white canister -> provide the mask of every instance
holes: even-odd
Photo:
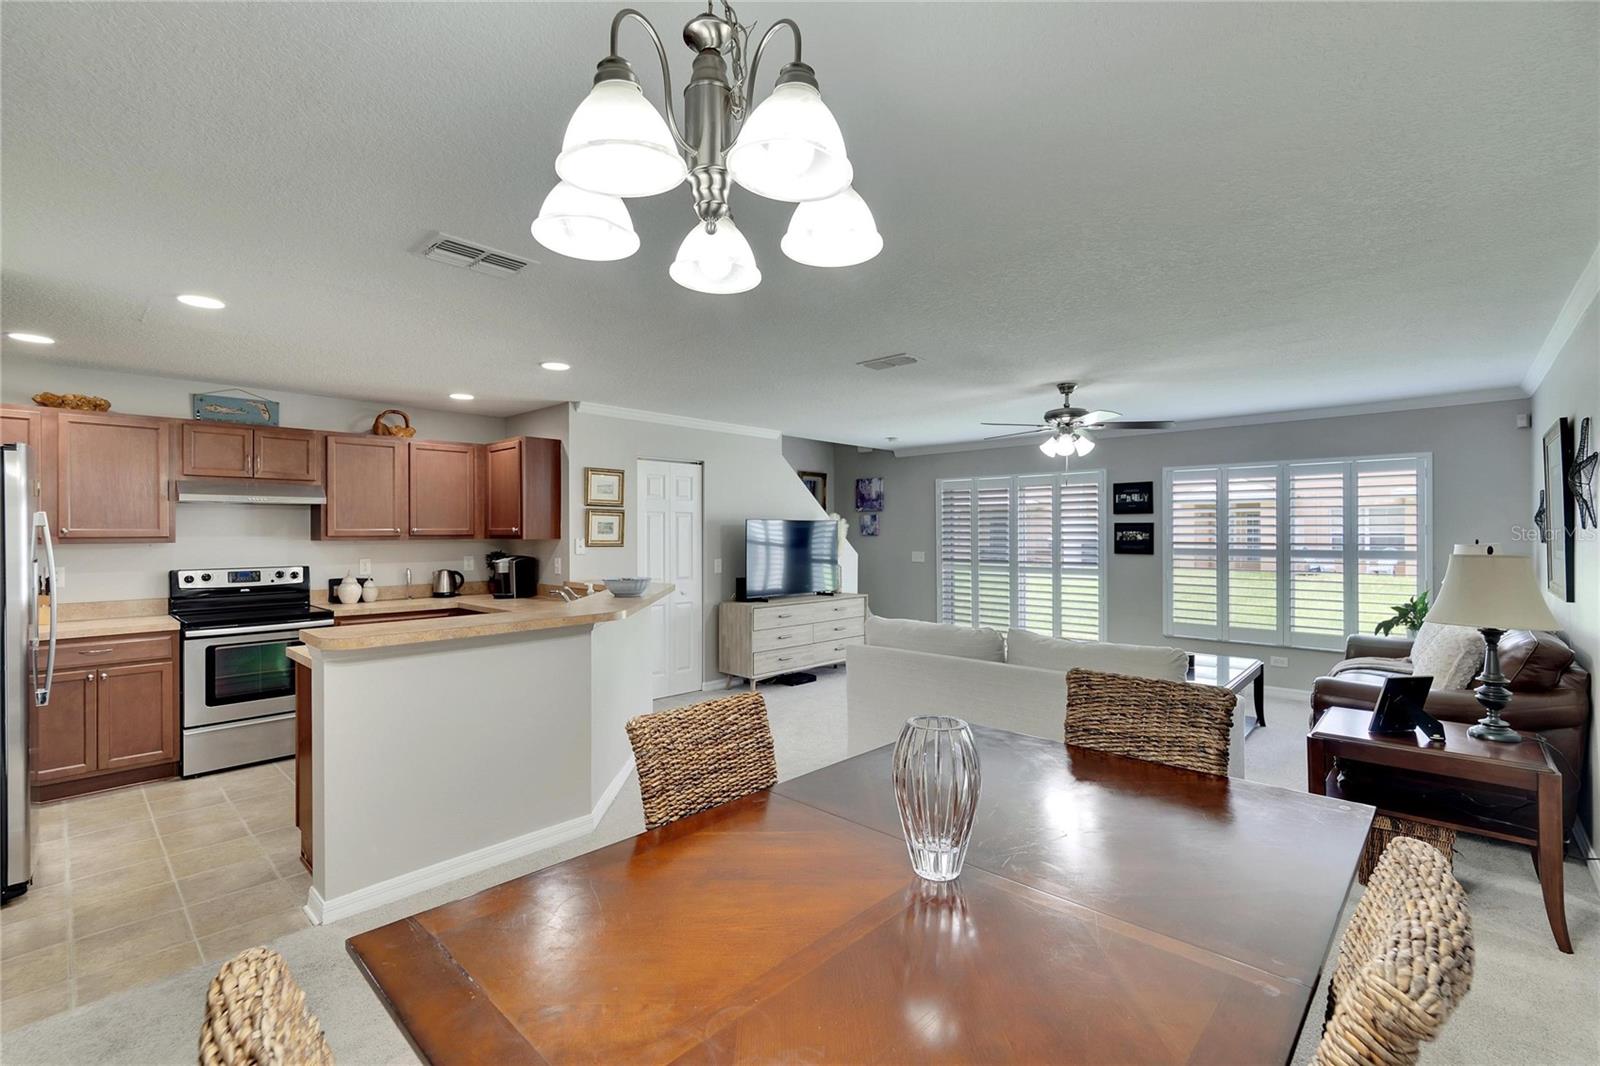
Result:
[[[377,602],[379,598],[379,591],[377,586],[375,580],[369,578],[362,582],[362,593],[361,598],[362,602],[369,603]]]
[[[346,576],[337,587],[337,595],[341,604],[353,604],[359,602],[362,597],[362,590],[361,586],[348,571]]]

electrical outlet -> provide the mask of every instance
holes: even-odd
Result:
[[[469,555],[463,556],[462,567],[463,572],[467,573],[471,573],[475,571],[475,556]]]
[[[554,556],[552,562],[552,570],[555,575],[559,576],[562,572],[562,561],[559,554]]]
[[[1271,656],[1269,660],[1269,665],[1274,668],[1287,668],[1289,665],[1288,658],[1284,656]]]
[[[720,557],[713,560],[713,574],[720,575],[723,571],[723,561]]]
[[[371,560],[367,558],[358,559],[358,576],[363,577],[370,577],[372,574]]]
[[[926,560],[926,553],[923,551],[911,551],[911,561],[914,563],[924,563]]]
[[[580,540],[575,542],[574,547],[574,554],[579,555],[585,555],[588,551],[588,546],[585,540]]]
[[[65,590],[67,583],[67,567],[59,565],[55,568],[55,579],[54,584],[50,591],[53,596]]]

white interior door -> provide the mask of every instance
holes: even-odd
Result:
[[[651,670],[653,694],[657,698],[699,690],[702,683],[703,592],[702,565],[702,468],[699,464],[641,459],[638,464],[640,570],[653,581],[673,583],[674,592],[651,607],[655,651]]]

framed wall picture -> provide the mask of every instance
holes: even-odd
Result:
[[[1114,525],[1113,549],[1115,554],[1154,555],[1155,540],[1154,522],[1139,522],[1123,523],[1119,522]]]
[[[881,512],[884,508],[884,485],[882,477],[869,477],[856,479],[855,500],[856,510],[860,512]]]
[[[1113,514],[1154,514],[1153,482],[1149,481],[1113,483]]]
[[[860,532],[863,537],[875,537],[879,535],[879,514],[871,512],[859,514],[858,519]]]
[[[827,509],[827,474],[821,472],[799,471],[798,475],[807,490],[817,501],[825,512]]]
[[[621,510],[591,508],[586,510],[586,542],[589,547],[624,547],[625,513]]]
[[[615,469],[585,467],[584,472],[585,496],[585,505],[592,506],[618,508],[624,506],[624,471]]]
[[[1573,446],[1573,433],[1571,421],[1563,416],[1547,431],[1543,439],[1543,473],[1546,505],[1545,556],[1549,591],[1567,603],[1575,600],[1575,569],[1574,538],[1575,505],[1568,481],[1568,472]]]

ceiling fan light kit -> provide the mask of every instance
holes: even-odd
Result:
[[[640,243],[621,197],[653,196],[689,181],[697,220],[668,272],[675,282],[697,291],[724,294],[748,291],[762,280],[752,250],[731,219],[729,199],[733,183],[757,195],[799,204],[781,244],[786,255],[802,264],[827,268],[857,265],[877,255],[883,244],[870,209],[851,186],[853,171],[837,121],[822,100],[813,68],[802,61],[800,30],[790,18],[769,25],[744,67],[749,31],[726,2],[721,17],[708,10],[687,22],[682,37],[695,53],[681,127],[672,108],[670,65],[658,32],[640,12],[624,8],[612,18],[609,54],[598,64],[593,87],[569,120],[555,169],[562,182],[547,197],[531,230],[536,241],[553,252],[582,260],[609,261],[629,257]],[[617,51],[621,24],[631,19],[643,27],[658,55],[668,107],[664,117],[645,97],[631,66]],[[790,31],[795,57],[779,71],[773,91],[747,115],[763,54],[779,29]]]
[[[1040,423],[1014,423],[984,422],[985,427],[1026,427],[1018,431],[984,438],[991,441],[1050,434],[1038,447],[1048,457],[1069,460],[1072,456],[1085,457],[1095,448],[1096,443],[1086,431],[1107,428],[1142,430],[1171,428],[1171,421],[1122,421],[1120,413],[1107,410],[1092,410],[1072,405],[1071,397],[1077,383],[1063,382],[1056,385],[1062,396],[1062,406],[1045,411]]]

